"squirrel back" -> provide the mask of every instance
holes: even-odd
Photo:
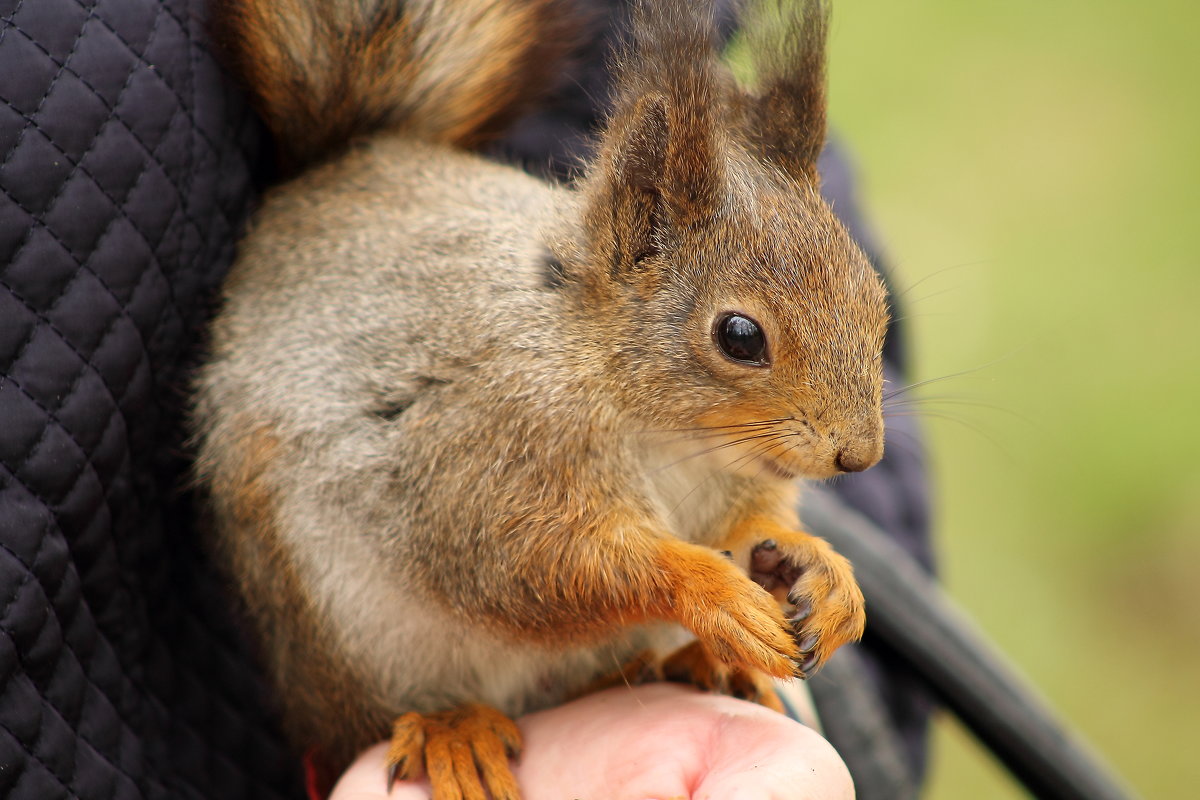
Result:
[[[492,137],[513,116],[558,83],[565,60],[579,39],[581,16],[564,0],[217,0],[215,12],[215,36],[230,63],[252,92],[255,104],[281,148],[283,165],[294,170],[338,152],[352,139],[379,131],[405,131],[422,140],[470,148]]]

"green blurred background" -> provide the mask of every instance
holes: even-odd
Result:
[[[946,583],[954,595],[1058,710],[1147,798],[1191,798],[1200,792],[1200,567],[1200,322],[1200,266],[1195,242],[1200,194],[1200,4],[1011,0],[1006,3],[835,1],[831,41],[831,119],[858,163],[866,205],[892,258],[913,338],[917,379],[968,373],[930,384],[918,393],[932,447],[939,549]],[[953,723],[942,719],[935,734],[932,798],[1011,798],[1025,796]]]

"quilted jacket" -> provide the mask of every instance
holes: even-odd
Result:
[[[243,642],[236,614],[201,547],[187,482],[187,452],[181,422],[189,371],[197,357],[218,284],[230,263],[237,235],[270,173],[269,143],[241,95],[219,68],[207,39],[204,0],[0,0],[0,798],[276,798],[301,796],[298,759],[280,741],[266,690]],[[927,559],[924,490],[919,447],[891,448],[883,465],[835,487]],[[554,113],[530,116],[496,152],[543,165],[555,151],[560,170],[579,153],[603,97],[603,71],[593,66],[578,76]],[[897,729],[907,731],[914,766],[920,763],[925,701],[868,641],[868,651]],[[840,195],[838,211],[853,210],[843,162],[827,155],[827,186]],[[893,337],[887,352],[898,370],[899,340]]]

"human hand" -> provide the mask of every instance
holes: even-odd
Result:
[[[673,684],[654,684],[632,688],[622,687],[593,694],[559,707],[518,719],[525,741],[524,754],[513,770],[525,800],[694,800],[851,800],[855,795],[848,771],[831,746],[814,731],[778,713],[750,703]],[[428,783],[399,782],[390,795],[386,793],[385,743],[365,751],[342,777],[328,800],[428,800]]]

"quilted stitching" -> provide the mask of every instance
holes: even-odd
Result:
[[[0,0],[0,795],[15,798],[277,797],[293,788],[292,765],[261,702],[261,690],[222,603],[220,585],[195,547],[187,499],[177,495],[183,472],[178,431],[184,373],[251,196],[261,133],[240,98],[229,89],[204,44],[204,8],[199,0]]]

